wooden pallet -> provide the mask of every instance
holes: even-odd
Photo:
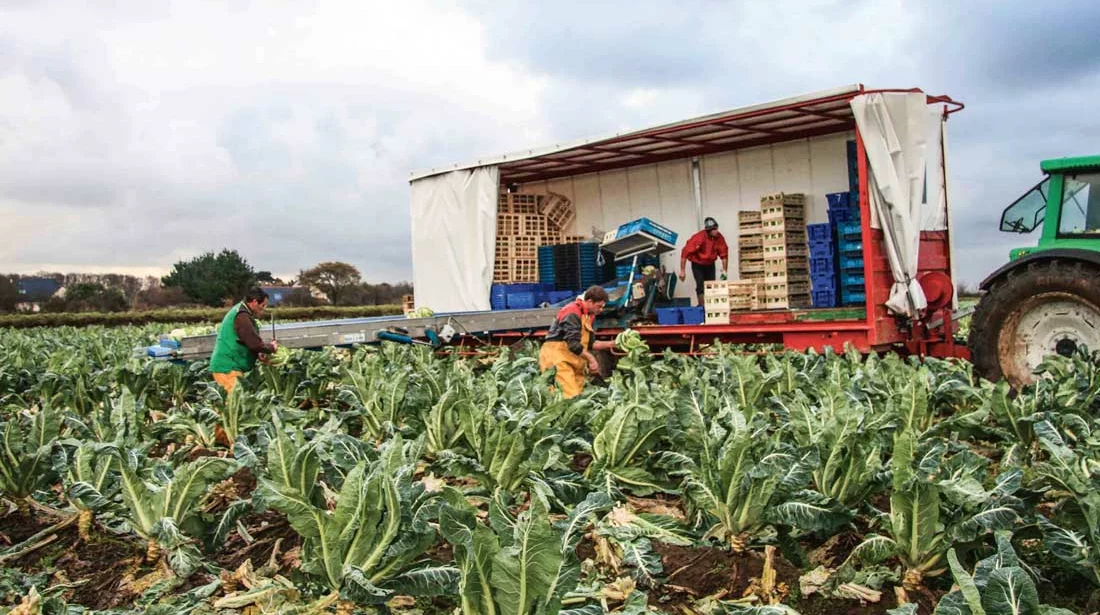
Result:
[[[497,235],[512,237],[524,234],[523,231],[523,220],[524,214],[499,213],[497,217]]]
[[[545,216],[550,228],[557,231],[564,231],[572,224],[576,217],[576,212],[575,207],[571,201],[562,195],[554,193],[549,193],[543,200],[539,208],[538,214]]]

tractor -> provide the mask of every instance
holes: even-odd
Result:
[[[1008,263],[987,277],[980,285],[982,295],[973,315],[967,343],[976,369],[980,375],[994,381],[1004,378],[1015,388],[1035,381],[1034,372],[1044,358],[1052,354],[1071,356],[1082,347],[1100,351],[1100,156],[1052,159],[1041,162],[1042,180],[1003,211],[999,228],[1003,232],[1028,234],[1043,227],[1037,246],[1011,249]]]

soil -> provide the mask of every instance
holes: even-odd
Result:
[[[251,544],[245,542],[238,532],[231,533],[220,553],[215,559],[219,566],[231,571],[238,569],[246,560],[251,561],[254,570],[263,567],[269,562],[276,542],[281,538],[277,560],[280,570],[297,568],[297,559],[294,554],[301,545],[301,538],[290,526],[283,515],[273,511],[267,511],[260,514],[250,514],[241,519],[241,523],[246,527],[254,540]]]
[[[725,599],[741,598],[751,581],[760,577],[764,566],[764,556],[754,551],[737,554],[718,548],[694,548],[658,543],[653,546],[662,559],[666,581],[659,590],[669,599],[668,603],[686,604],[693,598],[699,598],[724,593]],[[799,570],[778,555],[775,561],[778,582],[785,583],[790,587],[798,587]]]
[[[574,453],[570,466],[572,470],[578,473],[584,473],[592,461],[592,456],[587,453]]]
[[[26,511],[16,510],[0,519],[0,545],[14,545],[22,542],[28,538],[54,524],[60,521],[48,518],[31,510]]]

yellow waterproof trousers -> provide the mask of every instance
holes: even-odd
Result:
[[[573,353],[569,349],[567,343],[562,341],[548,341],[541,346],[539,358],[540,371],[544,372],[553,367],[557,369],[555,379],[565,398],[572,398],[581,394],[585,385],[586,373],[588,365],[584,357]],[[591,335],[591,323],[590,318],[582,318],[581,347],[588,348]]]

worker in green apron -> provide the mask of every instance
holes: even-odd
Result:
[[[273,354],[279,346],[274,339],[269,345],[261,339],[257,319],[262,317],[268,301],[268,294],[260,288],[252,288],[246,294],[243,300],[229,309],[221,323],[209,367],[214,379],[227,393],[231,393],[239,377],[254,368],[257,359],[262,355]]]

